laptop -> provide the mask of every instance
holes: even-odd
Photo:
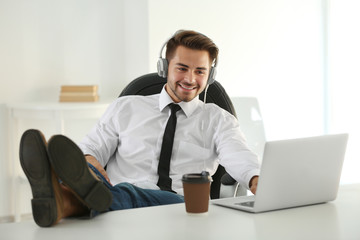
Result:
[[[254,213],[262,212],[322,203],[335,200],[337,195],[345,152],[348,138],[348,134],[336,134],[304,138],[266,142],[265,146],[256,195],[219,199],[211,201],[213,204]]]

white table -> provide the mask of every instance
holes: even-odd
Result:
[[[66,219],[55,226],[50,228],[40,228],[31,220],[18,223],[12,223],[0,224],[0,239],[32,239],[36,240],[77,239],[102,239],[106,240],[115,239],[164,239],[168,240],[181,239],[240,239],[249,240],[253,239],[300,240],[325,240],[360,239],[360,184],[341,186],[337,200],[329,203],[270,212],[254,214],[234,210],[214,205],[210,205],[208,214],[199,216],[189,215],[185,212],[184,204],[180,204],[118,211],[105,213],[90,220]]]
[[[20,221],[20,217],[22,213],[20,208],[21,204],[19,201],[21,197],[20,185],[24,182],[28,184],[20,168],[18,155],[19,147],[19,139],[26,125],[28,129],[27,121],[47,121],[55,127],[55,134],[66,134],[65,130],[66,128],[65,123],[66,121],[70,122],[73,120],[87,120],[92,119],[95,121],[101,117],[111,101],[105,100],[97,102],[90,102],[72,103],[68,102],[64,103],[56,102],[38,102],[16,103],[7,104],[9,111],[9,155],[12,162],[12,171],[11,175],[13,180],[12,183],[12,201],[14,201],[14,211],[15,221]]]

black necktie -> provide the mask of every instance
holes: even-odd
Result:
[[[165,129],[160,156],[158,168],[158,171],[159,179],[157,184],[160,188],[162,190],[174,192],[171,188],[172,183],[172,179],[169,177],[170,163],[171,156],[172,152],[174,138],[176,125],[177,121],[176,114],[177,111],[181,109],[179,105],[175,104],[170,104],[171,112],[171,114],[169,118]]]

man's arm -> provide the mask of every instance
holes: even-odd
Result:
[[[110,180],[105,170],[102,166],[97,160],[94,156],[90,155],[85,155],[86,160],[91,164],[104,176],[107,181],[111,184]]]

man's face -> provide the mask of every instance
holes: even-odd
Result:
[[[192,100],[197,96],[205,89],[207,82],[211,65],[208,52],[204,50],[196,50],[190,49],[182,46],[178,46],[176,50],[173,58],[169,62],[167,82],[166,86],[166,90],[174,102],[179,102],[183,101],[187,102]]]

